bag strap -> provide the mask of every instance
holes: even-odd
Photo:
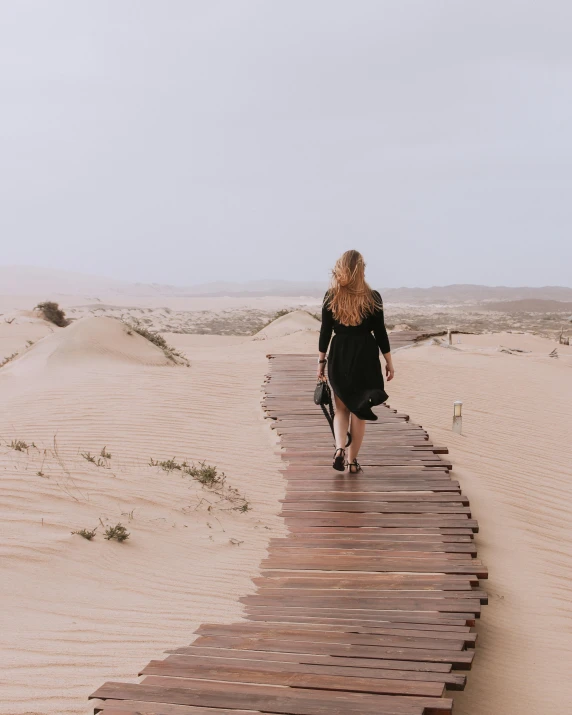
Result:
[[[333,405],[333,401],[330,399],[327,410],[326,405],[322,404],[320,405],[323,412],[329,424],[335,442],[334,419],[335,415]],[[347,432],[347,441],[345,447],[349,447],[352,441],[352,437],[350,433],[351,432]]]

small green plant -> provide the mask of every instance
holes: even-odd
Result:
[[[220,476],[216,467],[211,465],[207,465],[205,461],[199,463],[198,467],[193,464],[192,466],[186,466],[183,470],[185,473],[192,477],[205,486],[211,487],[224,484],[226,477],[223,472]]]
[[[84,529],[73,531],[70,533],[73,535],[78,535],[82,536],[86,540],[90,541],[95,537],[97,526],[96,528],[92,530]]]
[[[70,324],[68,320],[67,320],[64,312],[57,303],[48,301],[37,304],[36,308],[42,315],[44,319],[60,327],[65,327]]]
[[[29,340],[27,340],[26,343],[27,347],[30,347],[35,344],[35,341]]]
[[[167,460],[155,460],[152,458],[150,458],[149,466],[159,467],[166,472],[170,472],[176,470],[182,470],[185,463],[181,464],[177,463],[174,458]]]
[[[11,440],[13,441],[9,444],[11,448],[17,451],[23,452],[28,450],[29,446],[25,441],[21,440]]]
[[[105,458],[100,457],[96,457],[89,452],[82,452],[81,455],[87,461],[94,464],[99,467],[106,467],[108,466]]]
[[[110,460],[112,455],[110,454],[112,453],[107,452],[105,445],[100,452],[100,457],[106,460]]]
[[[119,542],[123,542],[129,538],[130,534],[124,526],[120,522],[114,526],[107,528],[104,535],[106,540],[116,540]]]

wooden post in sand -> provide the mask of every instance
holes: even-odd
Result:
[[[462,434],[462,401],[454,401],[454,408],[453,423],[452,430],[458,434]]]
[[[452,335],[451,328],[448,328],[447,333],[448,344],[451,345],[452,345]]]

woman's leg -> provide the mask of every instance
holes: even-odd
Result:
[[[336,447],[338,449],[345,449],[347,438],[347,434],[349,427],[350,411],[342,401],[334,394],[335,406],[334,427]]]
[[[351,414],[350,431],[352,439],[351,443],[348,449],[348,462],[350,463],[357,459],[359,451],[361,447],[365,433],[366,421],[358,418],[355,414]]]

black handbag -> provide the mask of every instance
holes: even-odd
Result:
[[[335,413],[334,410],[331,390],[326,380],[318,380],[317,384],[314,391],[314,403],[319,406],[320,406],[328,422],[335,441],[335,435],[333,422]],[[348,431],[347,438],[346,449],[351,443],[351,435]]]

